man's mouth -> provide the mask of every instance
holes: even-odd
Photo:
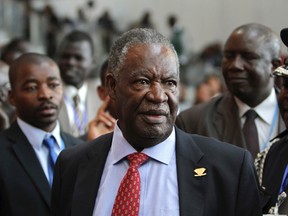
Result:
[[[54,104],[50,103],[47,103],[43,104],[39,107],[38,107],[37,111],[42,115],[50,115],[54,114],[57,109],[57,106]]]
[[[166,111],[162,110],[149,110],[151,111],[142,112],[141,115],[144,121],[150,124],[160,124],[165,122],[167,118],[168,113]]]
[[[144,114],[142,115],[144,120],[144,121],[150,124],[160,124],[165,122],[166,120],[166,116],[162,115],[148,115]]]

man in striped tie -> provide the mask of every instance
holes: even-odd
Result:
[[[101,100],[95,92],[97,86],[101,81],[97,78],[91,78],[91,72],[95,67],[95,49],[92,38],[87,32],[75,30],[66,35],[60,43],[56,57],[63,83],[64,95],[63,105],[61,108],[59,115],[59,120],[61,128],[64,131],[71,134],[76,137],[82,136],[87,132],[88,124],[95,116],[97,111],[101,104]]]

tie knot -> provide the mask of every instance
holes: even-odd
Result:
[[[76,108],[80,103],[80,97],[77,93],[73,98],[73,101]]]
[[[55,137],[51,136],[50,137],[43,140],[43,142],[44,146],[45,146],[50,149],[54,149],[54,141],[55,143],[54,138]]]
[[[249,120],[254,120],[257,116],[257,114],[255,110],[251,109],[249,110],[245,113],[245,115],[248,121]]]
[[[148,156],[146,154],[142,153],[134,153],[127,156],[127,157],[130,164],[130,167],[134,167],[137,168],[141,165],[146,161],[148,160]]]

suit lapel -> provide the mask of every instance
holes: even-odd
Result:
[[[77,139],[73,137],[71,137],[71,135],[64,133],[66,132],[61,131],[60,134],[65,146],[65,148],[71,147],[76,145],[78,144],[82,144],[84,141],[80,139],[77,138]]]
[[[99,142],[95,143],[91,143],[93,151],[87,153],[87,160],[80,165],[78,171],[72,203],[72,215],[80,215],[85,216],[92,215],[97,195],[98,190],[100,183],[107,156],[111,146],[112,140],[112,135],[103,142],[110,142],[110,146]]]
[[[214,125],[214,127],[217,131],[218,135],[218,138],[223,141],[228,142],[237,146],[241,147],[245,147],[245,143],[243,134],[242,133],[241,125],[239,117],[239,113],[238,108],[233,97],[230,93],[226,93],[226,94],[223,98],[223,100],[219,103],[218,107],[215,111],[214,119],[212,121]]]
[[[176,128],[176,155],[177,171],[178,181],[179,195],[180,215],[199,216],[203,215],[204,209],[205,191],[207,187],[207,181],[205,176],[196,176],[194,170],[198,168],[205,168],[205,165],[201,163],[200,159],[204,156],[203,152],[197,147],[192,138]]]
[[[12,148],[20,162],[23,166],[28,175],[31,179],[37,189],[49,207],[50,205],[50,198],[51,194],[50,187],[42,168],[36,155],[31,145],[17,124],[16,123],[12,125],[8,131],[8,137],[12,142]]]
[[[278,130],[278,134],[279,134],[284,131],[286,130],[285,122],[284,121],[280,114],[278,114],[279,118]]]

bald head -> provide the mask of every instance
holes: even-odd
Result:
[[[21,71],[21,67],[22,69],[24,65],[40,65],[44,63],[48,64],[54,67],[58,67],[57,65],[52,59],[45,55],[37,53],[28,53],[24,54],[12,62],[12,63],[9,70],[9,77],[11,88],[13,89],[15,85],[16,79],[18,75]]]
[[[33,126],[48,132],[52,131],[56,125],[63,97],[63,89],[59,69],[55,62],[47,56],[34,53],[27,53],[18,58],[13,62],[9,72],[9,77],[11,84],[11,89],[9,93],[9,100],[11,104],[15,106],[17,115],[20,119]]]
[[[251,107],[255,107],[267,98],[271,93],[274,86],[274,80],[271,76],[275,68],[277,68],[281,62],[280,53],[280,41],[277,35],[269,28],[260,24],[254,23],[243,25],[237,28],[231,33],[224,46],[224,53],[222,63],[222,71],[228,90],[239,99]]]
[[[230,36],[236,34],[241,34],[245,35],[250,38],[257,38],[258,44],[258,46],[264,45],[266,48],[267,53],[271,54],[272,59],[278,59],[280,58],[281,50],[280,40],[277,34],[274,32],[268,27],[258,23],[250,23],[238,27],[232,32]]]

